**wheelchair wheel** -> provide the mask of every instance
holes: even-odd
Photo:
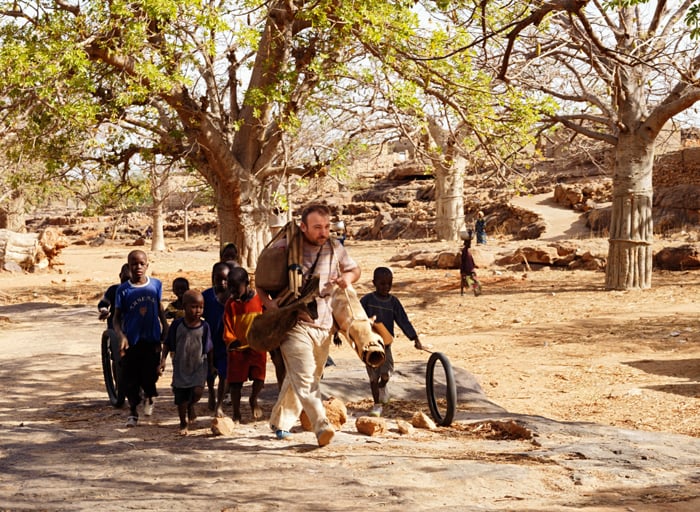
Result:
[[[438,351],[430,355],[427,365],[426,374],[426,390],[429,408],[432,416],[438,425],[443,426],[447,426],[451,425],[455,413],[457,400],[457,394],[456,385],[451,365],[447,357]]]
[[[103,375],[107,393],[111,404],[116,407],[121,407],[125,401],[125,394],[120,385],[122,372],[121,369],[120,342],[116,334],[113,330],[109,329],[103,332],[101,344],[102,365]]]

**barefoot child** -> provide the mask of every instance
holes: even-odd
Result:
[[[160,369],[164,370],[168,353],[172,353],[173,374],[172,383],[175,404],[177,405],[180,422],[180,433],[185,436],[188,432],[188,422],[191,427],[196,417],[194,406],[202,397],[208,372],[214,371],[213,361],[212,344],[209,325],[201,319],[204,306],[204,300],[202,294],[195,290],[189,290],[184,293],[182,300],[184,311],[184,317],[174,321],[170,328],[161,358]]]
[[[224,332],[223,337],[228,349],[227,380],[230,386],[233,409],[233,421],[241,422],[240,402],[242,386],[249,378],[253,381],[249,403],[253,419],[258,421],[262,416],[262,412],[257,402],[257,398],[264,385],[266,366],[266,352],[259,352],[248,347],[247,334],[253,319],[263,311],[262,300],[250,286],[248,271],[240,267],[230,269],[228,276],[228,284],[230,297],[225,307],[224,318]]]
[[[224,417],[222,406],[228,387],[226,381],[228,356],[223,338],[223,318],[225,306],[229,296],[228,285],[228,274],[233,265],[229,262],[218,262],[213,265],[211,277],[213,286],[203,291],[204,303],[203,319],[210,325],[213,345],[213,359],[216,372],[207,376],[208,398],[208,409],[216,412],[216,417]],[[218,375],[218,386],[215,386],[215,380]]]
[[[375,291],[363,296],[360,301],[368,316],[376,318],[375,322],[381,322],[391,335],[394,336],[394,322],[398,325],[409,339],[414,342],[415,349],[421,350],[422,346],[415,330],[408,318],[403,307],[398,298],[390,294],[393,282],[393,273],[388,267],[378,267],[374,270],[373,279]],[[381,405],[389,403],[389,395],[387,385],[394,368],[394,363],[391,349],[391,345],[386,345],[385,350],[386,360],[379,368],[366,366],[374,402],[374,405],[371,416],[381,416],[383,410]]]
[[[137,408],[141,401],[141,388],[144,396],[144,415],[149,416],[153,413],[153,398],[158,396],[156,385],[159,375],[159,365],[162,341],[167,337],[168,326],[162,303],[162,284],[160,280],[147,276],[148,260],[146,253],[140,250],[134,250],[129,253],[127,260],[131,276],[129,280],[120,285],[117,290],[115,302],[114,329],[122,343],[120,349],[122,357],[123,380],[126,396],[129,402],[130,412],[126,427],[136,427],[138,420]]]

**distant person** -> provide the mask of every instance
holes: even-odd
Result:
[[[184,316],[183,296],[189,289],[189,281],[183,277],[178,277],[173,280],[172,287],[172,293],[176,296],[176,300],[168,304],[165,310],[166,318],[170,320],[181,318]]]
[[[144,415],[149,416],[153,413],[154,398],[158,396],[156,385],[159,375],[161,344],[167,335],[168,325],[162,303],[162,284],[160,280],[145,275],[149,265],[146,253],[140,250],[135,250],[128,253],[128,263],[131,275],[130,279],[119,286],[117,290],[115,304],[114,329],[121,341],[121,348],[124,390],[129,403],[130,411],[126,427],[136,427],[139,417],[137,408],[141,401],[141,388],[144,396]]]
[[[347,228],[345,222],[341,220],[338,220],[331,225],[331,230],[335,236],[336,239],[343,245],[344,245],[347,238]]]
[[[247,336],[251,324],[254,318],[263,313],[263,306],[260,296],[251,288],[248,272],[240,267],[231,269],[228,275],[228,284],[230,296],[225,308],[224,319],[224,331],[223,338],[228,350],[227,379],[230,388],[234,422],[241,422],[240,400],[243,385],[247,380],[252,380],[251,393],[249,402],[253,419],[258,421],[262,416],[262,412],[258,404],[258,396],[263,388],[266,374],[266,365],[267,361],[266,352],[260,352],[253,349],[248,345]]]
[[[461,281],[460,286],[460,291],[463,296],[465,288],[471,288],[475,296],[479,296],[481,293],[481,286],[477,278],[476,267],[470,250],[472,239],[472,231],[468,229],[468,236],[464,239],[464,243],[461,251],[460,262],[460,277]]]
[[[168,353],[172,353],[172,364],[173,368],[172,383],[174,402],[177,406],[180,423],[179,430],[181,435],[188,435],[188,426],[192,427],[197,417],[194,406],[201,399],[208,373],[215,371],[213,364],[212,344],[209,324],[201,319],[204,307],[204,299],[201,293],[195,290],[188,290],[183,295],[184,317],[176,319],[170,327],[160,362],[161,373],[165,368]]]
[[[204,305],[203,317],[210,326],[213,346],[213,359],[216,372],[212,372],[207,376],[208,399],[208,410],[215,411],[216,417],[223,417],[224,413],[222,407],[224,398],[228,389],[226,380],[227,370],[227,356],[226,346],[223,340],[223,317],[226,303],[229,297],[228,284],[228,275],[233,266],[230,262],[219,261],[213,265],[211,277],[212,287],[203,291]],[[218,386],[214,386],[218,376]]]
[[[482,245],[487,243],[486,227],[486,223],[483,211],[478,211],[477,216],[475,223],[475,231],[477,239],[477,243]]]
[[[374,270],[373,279],[375,291],[363,296],[360,301],[368,316],[375,317],[375,322],[381,322],[391,336],[394,337],[394,322],[398,325],[409,339],[414,342],[414,347],[419,350],[423,348],[418,336],[405,311],[399,299],[390,293],[393,283],[393,274],[390,268],[384,267],[378,267]],[[369,379],[374,405],[370,415],[375,416],[382,416],[383,406],[389,403],[390,398],[388,383],[394,370],[394,362],[390,343],[385,348],[385,361],[380,367],[376,368],[366,365],[366,369]]]
[[[103,296],[98,303],[97,307],[99,312],[99,320],[107,320],[107,329],[113,329],[113,322],[117,290],[121,284],[129,280],[131,276],[128,263],[122,265],[119,275],[120,283],[112,285],[106,290]]]

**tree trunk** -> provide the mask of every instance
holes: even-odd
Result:
[[[620,133],[617,144],[613,182],[613,198],[608,259],[606,269],[606,288],[615,290],[646,289],[651,287],[653,227],[652,210],[653,191],[652,186],[652,175],[654,152],[654,140],[650,140],[638,131],[631,133]]]
[[[151,236],[151,251],[165,251],[165,234],[163,233],[164,215],[163,213],[165,201],[165,196],[162,192],[161,186],[151,187],[151,194],[153,198],[153,233]]]
[[[38,234],[34,233],[18,233],[10,230],[0,229],[0,269],[4,267],[6,263],[15,263],[25,270],[33,271],[37,255],[40,250]]]
[[[0,228],[10,230],[16,232],[26,232],[25,219],[25,199],[21,191],[15,190],[3,201],[2,208],[0,208]]]
[[[435,170],[435,181],[436,221],[435,228],[438,238],[442,240],[458,240],[459,231],[464,228],[463,170],[463,163],[461,159],[454,162],[448,167],[439,164]]]
[[[268,217],[267,209],[253,199],[249,200],[244,212],[236,195],[224,190],[217,190],[217,213],[219,221],[220,247],[233,242],[239,250],[239,263],[251,272],[256,266],[258,256],[270,238],[270,229],[267,221]]]
[[[184,241],[188,242],[189,238],[189,212],[188,207],[185,207],[184,212]]]

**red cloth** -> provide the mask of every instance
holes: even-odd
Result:
[[[249,348],[241,351],[234,350],[228,353],[227,374],[227,382],[232,383],[241,383],[249,380],[265,380],[266,372],[267,353],[257,351]]]

